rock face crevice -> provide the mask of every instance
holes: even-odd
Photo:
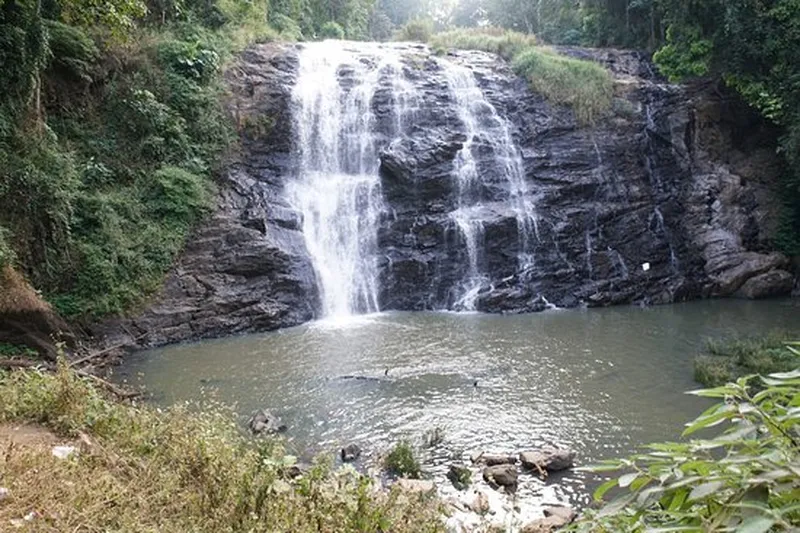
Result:
[[[616,79],[612,112],[592,126],[580,126],[570,108],[554,106],[528,88],[505,61],[485,52],[459,51],[438,58],[422,45],[391,45],[400,48],[403,82],[415,93],[411,103],[403,102],[409,125],[398,135],[397,94],[389,83],[380,84],[371,101],[384,206],[377,227],[378,298],[381,310],[456,309],[472,267],[480,267],[481,283],[475,285],[475,309],[488,312],[531,312],[548,307],[599,306],[630,303],[659,304],[698,298],[733,296],[757,298],[791,293],[794,278],[787,258],[769,250],[776,223],[778,164],[774,156],[774,133],[737,102],[719,95],[712,86],[673,86],[657,78],[648,62],[633,52],[562,48],[561,53],[602,62]],[[251,47],[228,74],[231,110],[241,135],[241,151],[220,180],[216,212],[194,235],[156,302],[140,316],[124,321],[131,336],[149,332],[148,345],[291,326],[317,317],[320,309],[320,287],[302,234],[303,214],[287,200],[286,185],[297,178],[299,160],[292,93],[297,78],[299,46],[270,44]],[[473,112],[479,123],[490,113],[507,125],[521,165],[522,184],[515,184],[497,165],[496,128],[471,133],[452,87],[452,66],[469,70],[487,105]],[[480,180],[473,186],[468,215],[477,231],[469,242],[457,215],[464,212],[464,185],[454,178],[454,169],[468,144]],[[359,86],[353,70],[344,65],[336,74],[345,91]],[[354,57],[364,65],[377,64],[374,46],[362,51],[352,43]],[[519,200],[532,210],[534,223],[523,232]],[[470,242],[480,250],[470,256]],[[120,331],[111,326],[98,332]]]

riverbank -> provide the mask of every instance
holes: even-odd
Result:
[[[376,490],[371,481],[348,469],[333,470],[328,462],[320,460],[296,478],[295,458],[285,453],[279,440],[249,441],[238,432],[232,417],[219,406],[178,406],[164,410],[113,401],[62,365],[55,375],[31,370],[0,374],[0,426],[9,430],[0,433],[5,445],[0,463],[0,529],[17,526],[24,530],[54,530],[196,532],[245,531],[342,532],[351,531],[436,532],[444,530],[437,500],[401,492]],[[36,439],[14,440],[14,435],[36,433]],[[12,429],[25,424],[22,431]]]

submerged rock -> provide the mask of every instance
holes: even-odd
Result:
[[[553,506],[543,508],[544,518],[536,520],[527,524],[522,528],[521,533],[550,533],[571,523],[575,518],[577,514],[571,507],[561,506]]]
[[[483,469],[483,479],[494,488],[502,487],[511,492],[516,491],[518,480],[518,473],[515,466],[506,464],[490,466]]]
[[[480,463],[486,464],[488,466],[492,466],[506,464],[512,464],[512,465],[517,463],[517,457],[513,455],[491,454],[484,453],[479,456],[475,462]]]
[[[286,425],[282,423],[280,419],[269,411],[262,409],[255,413],[248,422],[248,427],[254,435],[282,433],[288,429]]]
[[[470,469],[464,466],[458,465],[450,465],[447,475],[447,477],[452,483],[457,490],[465,490],[471,483],[472,473]]]
[[[423,480],[400,478],[393,484],[403,491],[412,493],[429,494],[436,491],[436,487],[433,481],[427,480]]]
[[[551,448],[544,448],[540,450],[524,452],[520,453],[519,458],[524,468],[529,469],[541,469],[550,472],[565,470],[572,467],[574,463],[575,452],[570,450]]]
[[[343,462],[352,462],[357,460],[361,456],[362,450],[358,445],[354,444],[349,444],[341,449],[340,456]]]
[[[784,296],[791,293],[794,282],[793,276],[788,272],[784,270],[773,270],[748,279],[735,294],[735,296],[751,299],[759,299],[780,296]]]

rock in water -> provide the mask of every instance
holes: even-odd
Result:
[[[472,473],[467,467],[458,465],[450,465],[447,477],[452,483],[457,490],[464,490],[470,485]]]
[[[272,414],[270,411],[262,409],[255,413],[248,422],[248,427],[252,433],[256,435],[265,434],[271,434],[280,433],[286,431],[287,427],[286,425],[282,424],[280,418]]]
[[[571,523],[576,516],[576,512],[572,508],[564,506],[543,508],[544,518],[532,522],[526,525],[522,528],[521,533],[550,533]]]
[[[488,466],[492,466],[504,464],[516,464],[517,460],[517,457],[513,455],[489,454],[484,453],[479,457],[478,462],[484,463]]]
[[[502,487],[511,492],[516,491],[518,480],[518,474],[515,466],[506,464],[501,465],[487,466],[483,471],[483,479],[494,488]]]
[[[435,485],[433,481],[401,478],[397,480],[397,481],[394,485],[406,492],[424,494],[428,494],[433,493],[436,489]]]
[[[341,449],[340,454],[341,458],[343,462],[352,462],[357,460],[361,455],[362,451],[358,445],[354,444],[350,444]]]
[[[519,458],[524,468],[529,469],[541,469],[553,472],[565,470],[572,467],[574,463],[575,452],[570,450],[551,448],[547,447],[540,450],[520,453]]]

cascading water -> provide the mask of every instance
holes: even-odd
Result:
[[[512,209],[516,220],[519,243],[518,266],[519,272],[529,269],[533,262],[532,247],[529,241],[532,235],[538,237],[536,214],[526,186],[521,154],[512,137],[512,126],[488,100],[478,85],[472,70],[454,63],[441,61],[451,96],[458,104],[459,117],[465,129],[466,139],[454,162],[454,176],[458,184],[458,208],[451,215],[465,241],[469,260],[467,275],[460,295],[454,305],[455,309],[474,310],[481,288],[487,284],[488,278],[481,270],[483,242],[483,212],[481,171],[473,154],[477,150],[488,148],[492,154],[492,164],[506,182],[507,198],[502,199],[504,204]]]
[[[299,178],[286,186],[289,198],[303,215],[303,233],[318,279],[321,295],[323,317],[338,317],[378,311],[377,230],[384,207],[379,178],[378,135],[376,131],[372,101],[377,90],[391,90],[395,104],[396,129],[401,132],[413,100],[413,89],[404,80],[399,56],[392,48],[351,48],[352,44],[339,41],[307,44],[299,54],[299,69],[293,97],[296,106],[295,120],[300,158]]]

